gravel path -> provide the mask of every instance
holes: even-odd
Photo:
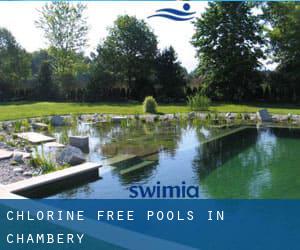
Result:
[[[8,160],[1,160],[0,163],[0,184],[8,184],[26,179],[31,178],[30,174],[29,176],[22,175],[25,173],[29,173],[27,174],[34,172],[35,169],[32,168],[25,163],[16,165],[11,165],[12,160],[10,159]],[[19,168],[20,172],[17,172],[13,170],[18,170]],[[21,170],[22,168],[22,172]]]

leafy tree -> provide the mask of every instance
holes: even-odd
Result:
[[[8,30],[4,28],[0,28],[0,97],[2,95],[7,97],[15,92],[18,88],[22,87],[21,85],[22,81],[26,80],[30,75],[30,56],[16,41],[12,34]]]
[[[37,87],[38,93],[38,97],[43,100],[48,100],[54,97],[53,95],[54,93],[54,85],[52,77],[52,73],[51,64],[48,62],[50,61],[45,61],[41,64],[38,76],[38,89]]]
[[[93,82],[90,86],[101,88],[108,87],[107,84],[110,86],[124,85],[130,90],[132,98],[137,98],[141,99],[148,94],[151,94],[152,88],[153,88],[151,83],[154,79],[154,67],[155,57],[157,53],[157,42],[156,37],[144,21],[128,15],[124,15],[118,17],[113,26],[109,29],[109,33],[103,43],[98,46],[97,53],[94,60],[95,68],[94,66]]]
[[[185,70],[178,61],[176,53],[173,47],[171,46],[168,48],[163,50],[158,56],[156,60],[157,79],[160,86],[159,96],[163,96],[165,98],[178,99],[179,97],[183,97],[184,89],[186,82],[186,76],[187,74]]]
[[[87,43],[87,36],[88,28],[86,18],[84,13],[86,6],[80,3],[75,5],[71,3],[63,1],[56,1],[50,4],[46,3],[40,12],[40,17],[36,22],[36,26],[44,31],[45,37],[48,41],[50,46],[49,54],[53,56],[54,60],[54,69],[56,74],[61,75],[72,72],[73,70],[74,55],[75,55],[83,50]]]
[[[249,3],[235,2],[210,2],[204,14],[194,22],[196,31],[192,39],[192,44],[197,48],[197,55],[199,62],[198,73],[203,77],[202,88],[202,94],[206,94],[215,99],[232,100],[245,100],[245,98],[251,98],[255,93],[259,83],[259,77],[258,70],[260,66],[259,58],[263,58],[263,53],[261,48],[263,41],[261,34],[262,32],[262,26],[259,22],[259,18],[251,13],[251,6]]]
[[[47,50],[38,50],[40,51],[36,51],[31,54],[31,71],[33,76],[38,75],[42,64],[44,63],[42,62],[48,61],[50,64],[51,59]]]
[[[275,61],[278,65],[276,72],[272,75],[276,77],[272,83],[273,91],[276,96],[284,97],[287,99],[293,98],[294,102],[299,99],[300,91],[300,71],[299,73],[300,61],[300,4],[292,2],[277,2],[275,3],[268,3],[264,5],[264,16],[266,21],[270,24],[268,32],[272,53]]]

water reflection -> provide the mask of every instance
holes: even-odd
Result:
[[[299,156],[296,152],[299,147],[299,132],[291,131],[287,129],[265,129],[257,131],[257,137],[250,130],[244,131],[245,133],[240,135],[240,141],[232,144],[230,143],[223,147],[223,152],[230,151],[231,156],[223,157],[224,153],[220,154],[216,153],[216,159],[210,158],[216,164],[220,163],[220,167],[211,171],[204,178],[200,179],[200,183],[207,193],[209,197],[218,198],[299,198],[300,194],[299,192],[300,184],[296,177],[300,172],[297,162]],[[220,144],[224,145],[224,141],[230,141],[234,142],[234,136],[224,138]],[[248,144],[243,143],[243,138],[247,138]],[[248,138],[251,133],[253,138]]]
[[[86,124],[80,124],[71,129],[60,128],[53,132],[60,138],[71,135],[88,135],[90,139],[90,152],[86,157],[91,161],[99,161],[123,154],[131,154],[139,156],[139,162],[128,162],[123,167],[113,168],[108,166],[102,171],[103,175],[101,180],[97,180],[79,188],[74,188],[52,197],[61,198],[128,198],[129,194],[128,188],[132,185],[155,185],[158,180],[165,185],[179,185],[183,180],[189,185],[200,185],[200,198],[300,198],[300,183],[298,179],[300,172],[299,164],[300,158],[298,151],[300,144],[300,130],[280,129],[264,129],[248,128],[244,129],[228,128],[219,129],[206,127],[205,125],[180,124],[179,122],[169,123],[145,123],[138,121],[134,124],[116,124],[102,123],[94,125]],[[141,161],[148,161],[152,163],[128,173],[121,171],[129,167],[141,163]],[[231,131],[236,132],[227,135]]]

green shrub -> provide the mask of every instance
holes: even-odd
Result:
[[[50,159],[51,158],[44,153],[43,148],[41,153],[36,149],[35,148],[35,152],[32,156],[30,160],[30,163],[32,167],[36,168],[40,168],[44,174],[46,173],[53,172],[57,167],[56,163]]]
[[[55,161],[56,160],[51,159],[51,156],[46,154],[45,153],[43,147],[40,153],[37,149],[36,147],[35,150],[35,151],[30,160],[30,165],[35,168],[39,168],[42,172],[44,174],[67,168],[71,166],[67,164],[62,165],[58,165]]]
[[[157,113],[157,103],[155,99],[151,96],[147,96],[144,101],[143,104],[143,109],[145,113],[150,113],[154,114]]]
[[[191,110],[196,111],[204,111],[208,110],[209,106],[210,106],[211,102],[209,98],[203,95],[202,96],[199,92],[192,96],[188,96],[188,104]]]

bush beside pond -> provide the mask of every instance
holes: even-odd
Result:
[[[143,111],[146,113],[150,113],[154,114],[157,113],[157,103],[155,99],[151,96],[147,96],[144,101],[143,104]]]
[[[189,96],[188,99],[188,104],[191,110],[196,111],[204,111],[208,110],[209,107],[211,103],[211,100],[207,97],[198,92],[193,96]]]

